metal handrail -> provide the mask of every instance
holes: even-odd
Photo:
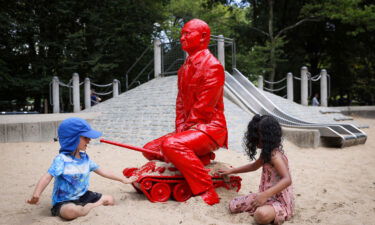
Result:
[[[125,75],[126,85],[126,89],[127,91],[129,87],[128,82],[128,77],[130,72],[138,63],[143,57],[151,48],[153,46],[148,46],[137,59],[130,68],[126,71]],[[134,79],[135,80],[134,78],[132,83],[134,83]]]
[[[153,58],[152,60],[150,60],[146,66],[140,71],[130,84],[127,88],[128,91],[128,87],[129,88],[138,81],[139,78],[143,73],[147,68],[148,70],[148,68],[152,63],[154,60]]]
[[[231,38],[223,37],[216,35],[210,35],[211,39],[212,40],[216,41],[223,40],[227,45],[226,46],[230,45],[232,49],[232,68],[236,68],[236,45],[235,40]],[[161,45],[165,45],[174,43],[177,45],[181,43],[179,42],[181,41],[177,40],[175,41],[174,41],[166,43],[162,43]],[[167,70],[164,70],[164,63],[162,63],[162,67],[162,74],[169,74],[171,73],[167,72],[170,68],[169,69],[169,66]],[[212,44],[208,46],[216,46],[216,44]],[[162,50],[162,57],[164,57],[163,54],[164,54]],[[175,61],[172,63],[176,63]],[[163,71],[167,71],[166,72],[163,72]]]
[[[165,74],[163,75],[170,73],[168,71],[179,61],[184,61],[184,59],[179,58],[173,61],[173,63],[161,74]],[[174,71],[173,73],[175,73]]]
[[[133,86],[139,79],[142,75],[150,66],[154,59],[150,60],[146,66],[131,80],[133,81],[129,81],[129,75],[130,73],[151,48],[151,46],[148,46],[137,59],[129,68],[126,72],[125,75],[126,90],[127,90]],[[162,56],[161,63],[162,61],[161,70],[161,74],[163,75],[176,74],[176,71],[168,71],[179,62],[186,59],[184,58],[186,57],[174,59],[174,61],[170,64],[166,70],[164,68],[163,58],[165,57],[164,54],[164,48],[168,48],[168,50],[173,50],[172,47],[166,46],[169,44],[175,44],[176,46],[181,42],[178,40],[167,43],[160,43],[160,46],[162,50],[161,53],[161,58]],[[234,39],[229,38],[215,35],[211,35],[210,37],[212,41],[213,40],[217,41],[218,40],[222,40],[226,45],[224,46],[228,46],[230,45],[232,49],[232,68],[236,68],[236,47]],[[151,71],[146,74],[147,76],[147,80],[149,80]]]
[[[211,39],[213,38],[216,39],[221,39],[231,41],[235,40],[233,39],[222,36],[216,35],[210,35]]]

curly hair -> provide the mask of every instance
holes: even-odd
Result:
[[[282,133],[281,127],[278,121],[274,118],[272,116],[266,115],[261,116],[257,114],[253,118],[249,123],[247,127],[247,131],[245,132],[244,139],[244,145],[246,153],[251,160],[255,160],[255,156],[257,152],[257,147],[261,148],[260,158],[266,163],[270,162],[271,158],[271,154],[273,149],[281,147]]]

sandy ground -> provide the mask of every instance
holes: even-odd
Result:
[[[260,171],[240,175],[243,179],[242,187],[239,193],[221,188],[217,190],[221,198],[221,203],[214,206],[205,205],[200,197],[193,197],[183,204],[172,200],[164,203],[150,203],[144,195],[137,194],[132,186],[123,184],[103,178],[93,173],[91,177],[91,183],[90,190],[113,195],[117,201],[115,206],[99,207],[92,210],[88,216],[71,221],[65,221],[50,215],[52,183],[45,190],[39,205],[34,206],[24,203],[31,195],[36,183],[42,174],[46,172],[53,158],[58,152],[58,143],[7,143],[0,145],[0,176],[1,180],[0,195],[0,224],[122,224],[152,225],[181,224],[254,224],[253,218],[245,213],[234,215],[229,214],[227,208],[228,202],[237,195],[243,195],[251,191],[256,191],[260,180]],[[364,224],[369,225],[375,223],[375,119],[358,119],[358,123],[370,125],[365,131],[368,135],[367,144],[340,149],[325,148],[309,149],[301,149],[288,142],[284,142],[284,148],[289,158],[296,198],[296,210],[294,218],[283,224]],[[110,169],[121,175],[122,168],[141,166],[147,161],[137,152],[103,144],[89,146],[88,153],[101,167]],[[217,154],[217,160],[236,166],[242,165],[248,162],[246,155],[230,151],[219,150]]]

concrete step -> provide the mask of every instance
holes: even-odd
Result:
[[[341,117],[335,117],[334,120],[337,121],[344,121],[353,120],[353,117],[343,116],[339,116]]]
[[[318,111],[323,114],[332,113],[341,113],[341,111],[340,110],[332,109],[328,108],[330,109],[322,109]]]
[[[24,114],[16,115],[0,115],[0,143],[13,142],[37,142],[52,141],[57,135],[57,129],[60,123],[65,119],[71,117],[79,117],[91,121],[100,115],[100,113],[63,113],[59,114],[34,114],[22,115]]]

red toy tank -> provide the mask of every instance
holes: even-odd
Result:
[[[154,160],[146,163],[146,164],[139,168],[125,168],[123,171],[124,176],[128,177],[135,176],[138,178],[133,184],[134,188],[140,193],[144,193],[151,202],[163,202],[168,200],[172,196],[177,201],[182,202],[188,200],[192,195],[192,193],[189,186],[180,172],[175,168],[173,164]],[[236,191],[239,191],[241,187],[241,177],[231,175],[222,177],[218,174],[219,169],[230,167],[224,163],[216,162],[212,162],[205,167],[211,171],[209,173],[212,177],[213,183],[215,188],[224,187],[229,190],[236,188]]]
[[[173,164],[154,160],[148,162],[140,168],[125,168],[123,171],[124,176],[129,177],[134,176],[138,177],[136,181],[132,183],[133,187],[137,190],[138,193],[143,193],[152,202],[165,202],[172,196],[176,201],[183,202],[189,199],[192,195],[191,190],[185,179],[179,171],[175,168]],[[222,187],[228,189],[236,189],[237,193],[241,187],[241,177],[232,175],[226,176],[221,176],[218,171],[225,168],[229,168],[230,166],[224,163],[213,161],[205,167],[210,170],[209,174],[212,178],[213,182],[215,188]],[[143,152],[147,152],[149,150],[120,143],[118,143],[102,139],[101,142],[103,142]]]

